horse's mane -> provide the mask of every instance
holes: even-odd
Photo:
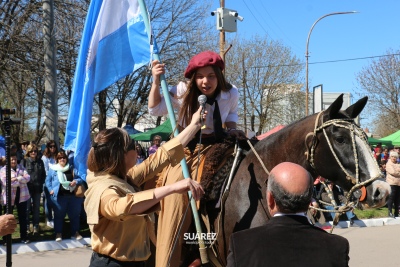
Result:
[[[218,198],[221,187],[226,177],[226,175],[229,170],[225,170],[217,176],[217,172],[222,172],[219,169],[220,165],[225,163],[225,162],[229,156],[228,154],[233,148],[235,143],[232,138],[227,138],[221,143],[214,144],[210,149],[205,155],[205,160],[204,165],[201,176],[201,184],[205,191],[203,201],[214,200]],[[227,165],[232,165],[231,160]]]

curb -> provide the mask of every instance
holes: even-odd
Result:
[[[37,252],[58,250],[62,250],[75,248],[90,247],[91,241],[90,237],[86,237],[79,241],[70,239],[65,239],[60,242],[52,241],[48,241],[34,242],[27,244],[16,243],[12,245],[12,254],[19,254],[33,252]],[[395,218],[391,218],[386,218],[372,219],[358,220],[354,220],[354,224],[351,226],[349,221],[340,221],[335,228],[341,228],[370,227],[376,227],[394,225],[400,225],[400,217]],[[314,225],[323,229],[327,230],[331,229],[332,225],[332,220],[322,225],[318,223]],[[0,256],[6,255],[6,246],[0,246]]]
[[[354,224],[350,226],[350,221],[339,221],[338,225],[334,227],[336,228],[340,228],[345,229],[343,228],[358,227],[375,227],[393,225],[400,225],[400,217],[392,218],[388,217],[386,218],[371,219],[359,220],[354,220]],[[315,225],[323,229],[329,229],[332,227],[333,223],[334,222],[330,221],[322,225],[317,223]]]
[[[55,241],[46,241],[34,242],[27,244],[18,243],[12,244],[12,254],[19,254],[33,252],[51,251],[56,250],[62,250],[74,248],[86,247],[90,246],[91,238],[84,238],[78,241],[70,239],[65,239],[59,242]],[[0,255],[6,255],[6,246],[0,246]]]

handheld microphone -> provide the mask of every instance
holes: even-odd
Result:
[[[205,106],[207,99],[208,98],[204,95],[201,95],[198,97],[198,101],[200,105],[202,108],[201,115],[203,115],[205,111]]]
[[[205,107],[207,99],[208,98],[204,95],[200,95],[198,98],[198,101],[201,107],[202,107],[201,113],[201,117],[200,119],[202,124],[203,122],[203,116],[205,111]]]

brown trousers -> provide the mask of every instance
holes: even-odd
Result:
[[[187,231],[192,221],[191,207],[188,207],[188,194],[173,194],[168,196],[161,201],[161,209],[158,220],[156,255],[156,267],[168,267],[166,266],[176,267],[180,265],[181,257],[181,252],[184,241],[183,236]],[[167,185],[172,184],[180,180],[184,179],[181,164],[178,164],[174,167],[168,166],[162,175],[162,185]],[[198,155],[198,147],[197,147],[192,155],[186,147],[185,150],[186,160],[191,178],[198,181],[196,174],[196,170],[199,162]],[[200,163],[204,157],[203,155],[210,149],[212,145],[201,147],[200,154]],[[178,234],[179,227],[182,222],[182,228]],[[187,208],[189,209],[185,217],[185,212]],[[176,240],[176,245],[174,246],[175,238]]]

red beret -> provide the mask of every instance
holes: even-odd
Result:
[[[224,70],[224,63],[222,59],[217,53],[210,51],[204,51],[192,57],[184,73],[184,76],[189,79],[190,79],[194,72],[199,68],[214,65],[218,67],[222,70]]]

